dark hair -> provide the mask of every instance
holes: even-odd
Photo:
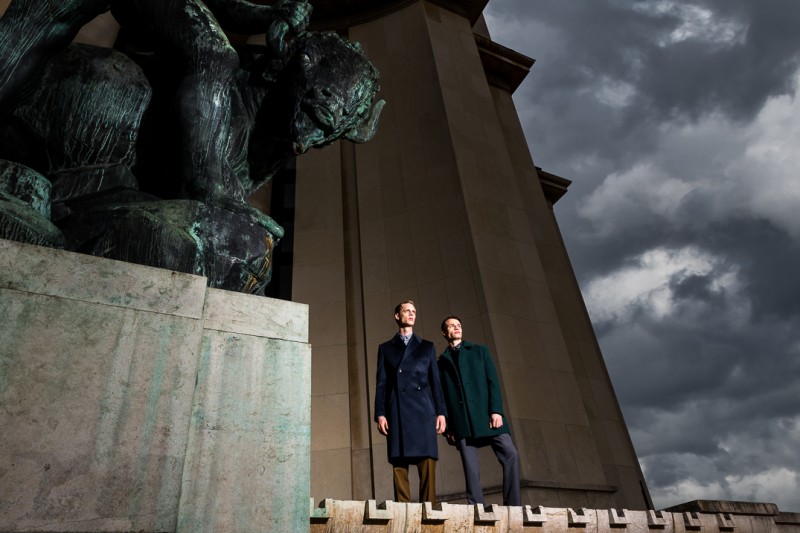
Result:
[[[414,302],[413,301],[409,299],[410,300],[405,300],[400,302],[395,308],[394,314],[399,314],[404,304],[410,304],[416,307]]]
[[[457,316],[455,315],[449,315],[442,321],[441,325],[441,329],[442,333],[447,331],[446,322],[451,319],[459,320],[457,321],[463,326],[462,320]]]

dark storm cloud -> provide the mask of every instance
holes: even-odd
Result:
[[[514,96],[535,161],[545,169],[573,180],[569,193],[556,206],[556,212],[656,506],[664,506],[698,498],[774,501],[784,510],[800,510],[800,475],[795,453],[800,441],[800,278],[796,273],[800,258],[800,196],[794,191],[800,157],[793,155],[800,138],[800,105],[793,102],[800,65],[800,3],[791,0],[637,1],[491,0],[486,12],[493,39],[537,59],[530,76]]]
[[[662,12],[643,8],[663,3],[658,1],[638,2],[623,1],[573,2],[512,0],[495,0],[489,4],[489,12],[499,23],[515,21],[510,34],[496,35],[497,41],[512,38],[537,60],[530,83],[523,86],[521,96],[533,104],[535,112],[564,121],[561,130],[569,130],[570,140],[579,141],[562,147],[567,155],[583,148],[581,155],[599,155],[601,159],[625,162],[625,154],[641,154],[643,149],[653,146],[653,128],[664,120],[693,119],[717,109],[739,120],[750,119],[770,96],[793,92],[793,75],[797,70],[800,35],[795,24],[800,18],[800,3],[777,0],[761,2],[719,0],[715,2],[678,2],[678,6],[696,6],[713,12],[712,23],[728,25],[732,34],[727,42],[724,35],[709,35],[701,27],[697,34],[670,45],[658,44],[685,25],[675,9]],[[598,86],[602,80],[632,85],[635,90],[630,105],[620,109],[602,105],[597,99]],[[558,146],[541,135],[546,146]]]
[[[738,119],[747,120],[760,110],[766,98],[794,90],[791,75],[796,71],[798,64],[797,51],[800,41],[795,22],[800,14],[800,4],[788,2],[717,2],[693,2],[714,12],[714,18],[729,23],[732,33],[741,33],[732,43],[710,43],[703,40],[703,34],[669,46],[656,46],[646,32],[636,32],[632,38],[648,44],[639,47],[637,56],[643,67],[637,83],[640,95],[662,119],[683,115],[693,119],[717,109]],[[680,23],[673,15],[643,14],[646,20],[659,20],[667,23],[664,33]]]
[[[748,293],[752,304],[753,322],[768,323],[792,317],[796,319],[800,316],[800,279],[798,279],[798,265],[800,265],[800,244],[764,220],[740,220],[732,219],[726,221],[723,225],[704,228],[692,236],[694,242],[700,243],[706,248],[726,255],[729,259],[740,267],[743,277],[748,280]]]

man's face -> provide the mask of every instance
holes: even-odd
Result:
[[[395,319],[400,327],[413,327],[415,322],[416,314],[416,310],[413,304],[405,303],[404,305],[403,303],[399,312],[395,314]]]
[[[443,335],[449,342],[458,341],[462,340],[462,329],[460,321],[456,319],[448,319],[445,323],[445,331],[443,331]]]

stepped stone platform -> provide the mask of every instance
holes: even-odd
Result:
[[[332,533],[348,531],[380,532],[501,533],[533,532],[540,533],[623,533],[627,532],[682,533],[694,531],[704,533],[730,532],[739,533],[769,533],[800,532],[800,513],[781,512],[775,504],[765,503],[699,500],[662,510],[588,509],[555,508],[529,505],[514,507],[494,505],[462,505],[443,503],[437,504],[364,501],[345,501],[325,499],[316,508],[312,499],[310,513],[310,533]]]

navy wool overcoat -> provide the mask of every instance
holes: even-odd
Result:
[[[390,340],[379,345],[376,375],[375,422],[380,415],[386,417],[388,423],[387,448],[389,463],[396,463],[408,458],[419,458],[428,457],[438,460],[438,446],[436,428],[436,417],[447,415],[436,359],[436,353],[433,343],[413,335],[406,346],[398,333]]]

